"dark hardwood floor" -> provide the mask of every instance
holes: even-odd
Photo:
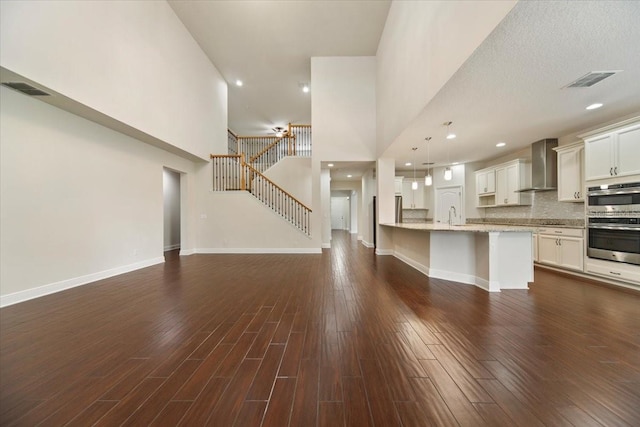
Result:
[[[542,425],[607,426],[640,426],[640,296],[539,270],[530,290],[489,294],[477,288],[429,278],[392,257],[377,257],[344,232],[334,232],[333,248],[320,255],[170,255],[166,263],[2,309],[0,313],[0,426],[176,425],[255,426],[538,426]]]

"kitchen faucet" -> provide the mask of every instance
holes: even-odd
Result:
[[[452,216],[451,214],[453,209],[453,216],[456,217],[457,215],[455,206],[452,205],[449,210],[449,215],[448,222],[450,227],[452,224]]]

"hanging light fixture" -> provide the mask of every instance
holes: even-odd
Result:
[[[447,132],[446,139],[454,139],[456,138],[456,134],[451,131],[450,128],[453,122],[452,121],[448,121],[443,124],[447,126]]]
[[[446,167],[444,173],[444,178],[447,182],[448,181],[452,180],[452,170],[450,167]]]
[[[430,173],[430,157],[429,142],[431,139],[431,137],[424,138],[427,142],[427,172],[425,176],[425,186],[431,186],[433,183],[433,179]]]
[[[444,181],[448,181],[452,180],[452,170],[448,165],[445,169],[444,174]],[[451,133],[449,128],[452,123],[453,122],[449,121],[444,123],[447,127],[447,134],[446,138],[448,139],[452,139],[456,137],[456,135],[452,133]],[[447,144],[447,162],[449,165],[450,161],[450,144]]]
[[[411,186],[412,190],[417,190],[418,188],[418,184],[416,178],[416,173],[415,158],[417,147],[413,147],[412,149],[414,154],[413,155],[413,178],[414,178]]]

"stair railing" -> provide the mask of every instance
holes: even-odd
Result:
[[[245,157],[243,153],[238,155],[211,155],[213,175],[213,191],[248,191],[264,204],[304,233],[310,237],[310,215],[312,210],[289,193],[270,180],[257,169],[245,162]]]
[[[250,159],[278,140],[279,138],[275,136],[238,136],[238,153],[244,153],[246,156],[246,160]]]
[[[288,135],[294,138],[294,142],[292,152],[290,155],[301,157],[311,157],[312,141],[311,125],[301,124],[293,124],[289,123],[288,130]]]
[[[228,130],[228,153],[231,154],[236,155],[239,153],[238,148],[238,138],[236,134],[229,129]]]
[[[262,173],[275,164],[283,158],[291,155],[292,149],[295,139],[294,137],[283,136],[279,138],[254,156],[250,157],[248,163],[258,170]]]
[[[215,155],[211,155],[213,174],[213,191],[226,191],[245,190],[246,188],[245,174],[242,173],[242,164],[244,164],[244,155]]]
[[[310,235],[310,215],[312,210],[289,193],[270,180],[258,170],[249,164],[244,164],[243,169],[245,172],[245,181],[247,184],[247,189],[259,200],[278,214],[291,223],[305,234]]]

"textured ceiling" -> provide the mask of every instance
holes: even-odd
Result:
[[[614,119],[640,111],[640,1],[539,2],[525,1],[518,3],[507,16],[454,75],[414,121],[394,142],[384,156],[397,158],[396,168],[404,168],[404,163],[412,158],[411,147],[418,146],[419,161],[426,161],[427,152],[424,137],[431,136],[430,158],[438,164],[484,160],[520,149],[539,139],[565,136]],[[624,70],[589,88],[565,89],[568,84],[590,71]],[[459,136],[454,140],[446,140],[444,121],[453,121],[452,129]],[[587,111],[584,107],[599,101],[605,105],[597,110]],[[501,149],[494,147],[501,140],[508,145]]]

